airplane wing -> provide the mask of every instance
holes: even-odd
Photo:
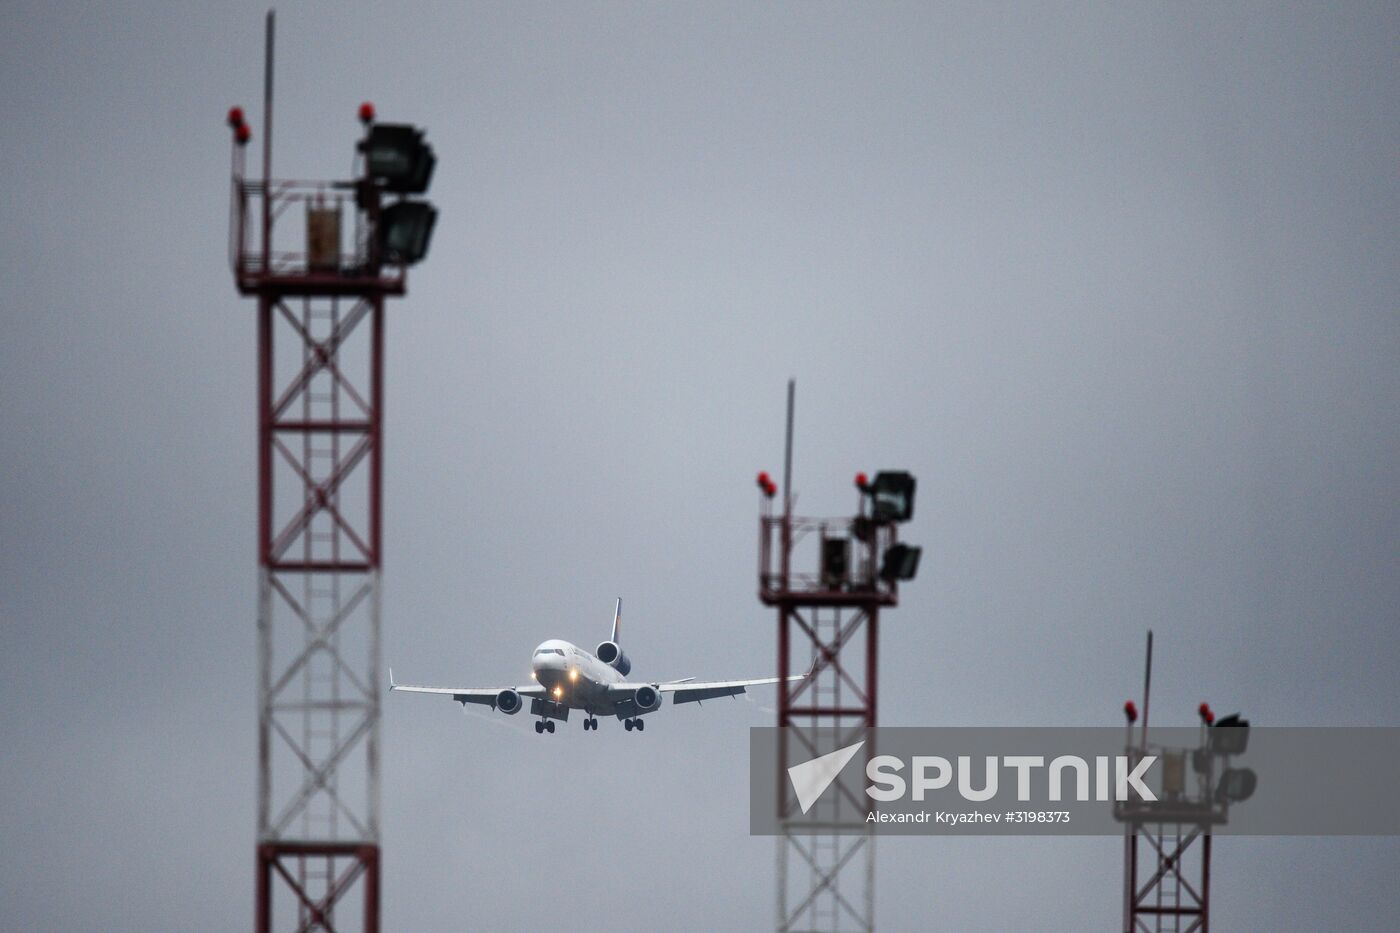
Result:
[[[775,677],[754,679],[707,682],[674,682],[655,685],[660,692],[672,694],[672,703],[677,704],[701,701],[707,699],[744,694],[748,687],[777,683],[781,678]],[[797,674],[787,678],[789,682],[805,679],[806,674]]]
[[[542,697],[546,695],[546,689],[537,683],[526,686],[482,688],[442,687],[398,684],[393,680],[392,669],[390,669],[390,690],[421,693],[446,695],[463,704],[472,703],[495,706],[498,695],[505,689],[512,689],[523,697]]]

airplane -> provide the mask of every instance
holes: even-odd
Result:
[[[748,687],[777,683],[782,678],[774,677],[744,680],[696,682],[694,677],[662,682],[638,682],[624,680],[631,670],[631,661],[622,651],[618,640],[622,600],[618,598],[610,637],[590,653],[564,640],[550,639],[540,644],[532,654],[532,685],[500,688],[467,688],[408,685],[396,683],[389,669],[390,691],[448,695],[465,707],[467,703],[485,704],[509,716],[519,712],[528,696],[537,733],[554,733],[556,720],[567,722],[571,708],[584,712],[584,731],[598,730],[597,715],[614,716],[623,721],[627,731],[644,731],[644,716],[661,709],[663,694],[672,694],[672,705],[743,694]],[[810,672],[788,677],[789,682],[804,679]]]

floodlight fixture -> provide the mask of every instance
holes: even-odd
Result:
[[[916,574],[921,556],[921,547],[900,543],[892,546],[885,551],[880,574],[881,578],[887,581],[902,580],[912,580]]]
[[[421,201],[403,200],[388,206],[380,214],[378,232],[381,259],[385,262],[394,264],[411,265],[423,259],[427,251],[437,214],[431,204]]]
[[[1212,754],[1221,755],[1234,755],[1243,754],[1247,749],[1249,733],[1249,722],[1241,718],[1239,714],[1232,714],[1225,717],[1219,718],[1209,730],[1209,749]]]
[[[916,480],[910,473],[902,471],[883,471],[878,473],[868,487],[872,498],[872,517],[878,522],[907,522],[913,515]]]
[[[365,157],[365,175],[385,191],[412,194],[422,193],[427,190],[435,164],[435,156],[431,147],[424,142],[422,129],[406,124],[373,124],[359,146]]]
[[[1246,768],[1232,769],[1225,770],[1217,787],[1216,798],[1218,802],[1228,801],[1237,803],[1249,799],[1253,794],[1257,786],[1257,775],[1252,769]]]

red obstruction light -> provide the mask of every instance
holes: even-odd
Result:
[[[1129,724],[1135,723],[1138,717],[1138,713],[1135,704],[1132,700],[1127,700],[1123,706],[1123,710]]]
[[[776,483],[770,481],[764,486],[763,490],[766,496],[771,499],[775,496],[778,490]]]
[[[1212,725],[1216,717],[1207,703],[1203,702],[1198,706],[1198,714],[1205,725]]]
[[[251,129],[245,124],[239,124],[235,129],[235,139],[239,145],[246,145],[251,138]]]
[[[867,474],[863,472],[859,472],[855,475],[854,482],[857,488],[863,491],[867,488],[869,480]]]
[[[371,102],[365,101],[359,105],[358,112],[358,118],[362,124],[369,125],[375,118],[375,108]]]
[[[766,471],[762,471],[757,474],[756,480],[757,484],[760,488],[765,489],[772,483],[770,476]]]
[[[235,129],[244,124],[245,120],[244,113],[241,107],[234,106],[229,109],[227,116],[227,122],[230,127]]]

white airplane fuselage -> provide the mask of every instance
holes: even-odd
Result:
[[[566,707],[601,712],[611,709],[612,703],[607,697],[609,686],[626,681],[624,676],[610,665],[600,660],[593,654],[562,639],[550,639],[540,644],[533,653],[531,662],[532,678],[546,689],[549,700]]]

